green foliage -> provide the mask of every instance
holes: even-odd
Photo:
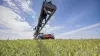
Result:
[[[39,41],[35,40],[0,40],[0,56],[100,56],[100,41],[99,39],[97,40],[37,40]]]

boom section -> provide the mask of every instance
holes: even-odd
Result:
[[[53,4],[52,4],[51,0],[50,2],[44,1],[43,2],[41,10],[40,15],[38,19],[38,23],[36,27],[34,28],[35,32],[34,35],[34,39],[37,39],[37,35],[38,36],[40,32],[47,23],[48,21],[54,13],[56,10],[56,6]]]

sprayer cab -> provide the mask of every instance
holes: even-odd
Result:
[[[38,39],[55,39],[54,35],[52,34],[45,34],[41,33],[38,35]]]

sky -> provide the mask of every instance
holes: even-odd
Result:
[[[51,2],[57,6],[57,10],[56,11],[49,21],[45,26],[43,30],[40,32],[54,34],[56,39],[100,39],[100,0],[50,0],[53,1]],[[0,40],[5,39],[33,39],[34,30],[33,29],[37,24],[38,19],[39,17],[42,4],[43,0],[0,0]],[[49,1],[51,1],[49,0],[47,0]]]

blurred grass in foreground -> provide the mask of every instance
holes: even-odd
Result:
[[[39,41],[35,40],[0,40],[0,56],[100,56],[100,40],[98,39],[92,40],[93,39],[89,40],[37,40]]]

